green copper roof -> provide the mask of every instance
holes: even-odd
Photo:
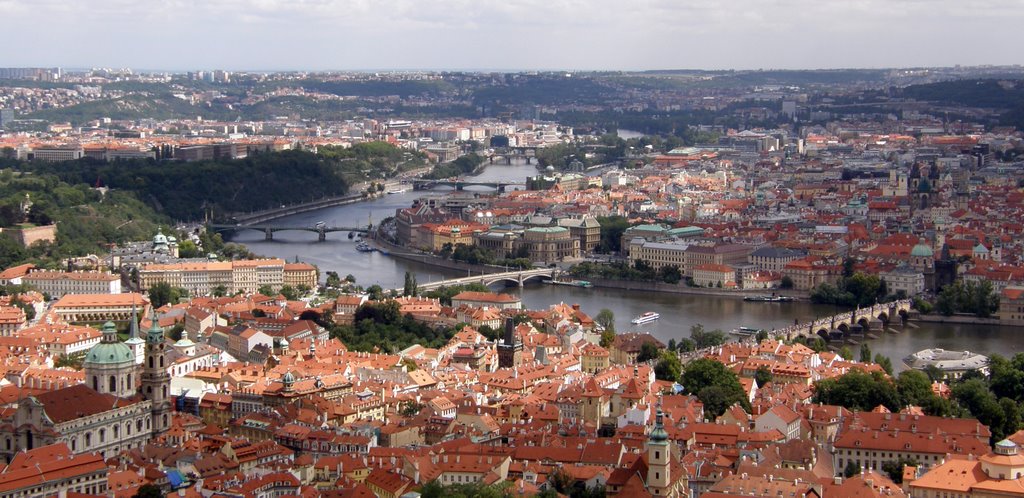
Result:
[[[87,354],[83,362],[83,367],[94,365],[105,365],[129,363],[133,363],[135,358],[131,349],[125,344],[118,342],[103,342],[92,347]]]

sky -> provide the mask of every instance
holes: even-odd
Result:
[[[1024,0],[371,0],[0,0],[3,40],[0,44],[0,67],[97,67],[175,70],[206,69],[251,70],[518,70],[771,69],[944,66],[1023,63],[1019,50],[1024,40]]]

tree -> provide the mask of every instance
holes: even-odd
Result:
[[[887,374],[892,375],[893,371],[893,366],[891,360],[886,356],[884,356],[879,353],[874,355],[873,362],[881,366],[885,370]]]
[[[782,277],[780,284],[780,289],[793,289],[794,283],[791,277],[787,275]]]
[[[861,470],[860,468],[854,461],[850,460],[846,465],[843,472],[844,478],[848,479],[860,474]]]
[[[641,363],[655,359],[659,357],[659,352],[657,346],[652,342],[646,342],[641,345],[640,351],[637,356],[636,361],[637,363]]]
[[[413,401],[403,401],[400,406],[399,410],[399,414],[405,417],[413,417],[420,413],[425,407],[423,404]]]
[[[606,329],[601,332],[599,345],[604,348],[610,348],[614,344],[616,335],[613,330]]]
[[[763,342],[768,339],[769,336],[767,331],[763,330],[759,330],[755,335],[755,339],[758,344],[762,343]]]
[[[412,275],[409,271],[406,271],[404,275],[404,279],[403,296],[412,296],[415,291],[415,284]]]
[[[814,400],[818,403],[842,406],[852,410],[869,411],[879,405],[883,405],[893,412],[898,411],[902,405],[900,397],[894,384],[880,372],[867,373],[860,370],[853,370],[839,377],[826,379],[817,382],[814,387]]]
[[[607,308],[602,308],[595,317],[595,322],[601,326],[606,330],[610,330],[614,335],[615,331],[615,319],[614,312]]]
[[[286,298],[284,299],[291,301],[295,301],[299,299],[299,294],[293,286],[289,285],[283,285],[280,290],[280,294]]]
[[[196,244],[192,241],[187,239],[181,241],[178,246],[179,257],[184,258],[196,258],[202,256],[202,252]]]
[[[133,498],[163,498],[164,494],[159,486],[152,484],[145,484],[141,486],[133,496]]]
[[[160,308],[167,304],[177,304],[182,297],[187,297],[187,292],[185,289],[173,287],[168,283],[164,282],[159,282],[150,287],[148,293],[151,305],[155,308]]]
[[[341,281],[337,272],[333,271],[327,271],[325,284],[327,287],[338,288],[342,286]]]
[[[660,380],[678,382],[682,371],[682,366],[678,356],[674,351],[662,351],[654,369],[655,377]]]
[[[264,296],[271,297],[276,296],[278,293],[274,291],[273,287],[269,284],[265,284],[260,286],[257,290],[258,293]]]
[[[771,370],[767,367],[762,365],[757,368],[754,375],[754,379],[758,386],[761,387],[772,381],[773,376]]]
[[[380,285],[374,284],[367,288],[366,291],[370,300],[379,301],[383,299],[383,290]]]
[[[694,341],[696,349],[701,349],[718,346],[724,344],[728,339],[727,335],[722,331],[718,329],[706,332],[702,324],[697,324],[690,327],[690,338]]]
[[[917,467],[919,463],[916,459],[905,457],[901,457],[895,461],[887,461],[882,464],[882,469],[895,484],[902,484],[904,467],[909,466]]]
[[[730,406],[736,403],[740,403],[749,410],[749,402],[736,374],[730,370],[723,364],[712,359],[702,358],[686,364],[681,377],[681,384],[687,393],[696,395],[704,405],[706,417],[710,420],[718,417]]]
[[[860,361],[866,363],[871,362],[872,356],[871,350],[866,342],[861,344],[860,351]]]
[[[224,284],[219,284],[212,288],[211,292],[214,297],[222,297],[226,296],[227,292],[227,288]]]

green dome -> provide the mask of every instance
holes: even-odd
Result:
[[[933,250],[927,245],[922,242],[917,245],[915,245],[911,252],[911,257],[933,257],[934,255]]]
[[[134,362],[134,354],[128,346],[119,342],[103,342],[92,347],[87,354],[83,362],[83,366],[92,365],[103,365],[118,364],[130,362]]]

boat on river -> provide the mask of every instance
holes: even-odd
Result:
[[[755,335],[764,330],[752,327],[742,326],[731,331],[731,334],[743,337],[747,337]]]
[[[360,241],[356,246],[357,251],[362,252],[373,252],[377,250],[375,248],[364,241]]]
[[[786,302],[791,302],[797,300],[793,297],[789,296],[767,295],[754,295],[744,297],[744,301],[753,302],[773,302],[777,303]]]
[[[544,282],[554,285],[563,285],[577,287],[586,288],[590,288],[594,285],[590,282],[585,280],[547,280]]]
[[[652,322],[660,319],[660,314],[653,312],[646,312],[632,319],[631,323],[637,325]]]

